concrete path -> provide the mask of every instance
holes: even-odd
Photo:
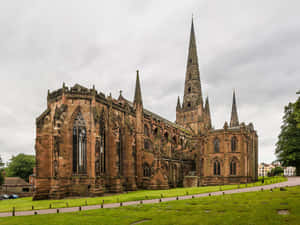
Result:
[[[104,208],[116,208],[121,206],[125,206],[141,204],[150,204],[170,201],[197,198],[208,196],[215,196],[224,194],[228,194],[248,192],[273,189],[273,188],[277,188],[291,186],[296,186],[300,185],[300,177],[288,177],[288,181],[279,183],[261,186],[249,187],[250,188],[235,189],[215,192],[199,194],[182,196],[176,197],[171,197],[158,199],[154,199],[138,201],[134,201],[119,203],[113,203],[101,205],[95,205],[76,207],[52,209],[33,210],[29,211],[19,211],[15,212],[15,216],[23,216],[41,214],[52,214],[56,213],[75,212],[82,210],[88,210]],[[0,213],[0,217],[4,217],[13,216],[13,212],[3,212],[5,213]]]

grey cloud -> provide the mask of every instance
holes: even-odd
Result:
[[[57,1],[45,2],[34,0],[23,2],[11,1],[2,3],[0,10],[0,76],[2,85],[0,91],[0,137],[1,155],[7,160],[11,155],[19,152],[34,153],[35,119],[46,107],[47,88],[53,90],[59,88],[63,81],[69,86],[79,83],[90,88],[94,84],[99,91],[118,97],[119,90],[123,90],[124,96],[129,99],[133,98],[136,69],[140,69],[143,100],[145,107],[173,121],[175,120],[175,109],[178,94],[182,99],[191,16],[194,12],[195,26],[203,92],[204,96],[209,95],[214,126],[218,128],[223,126],[225,120],[229,121],[232,98],[232,89],[236,87],[239,116],[241,121],[253,122],[260,136],[260,160],[269,162],[275,159],[273,152],[280,126],[284,104],[295,99],[295,93],[299,86],[299,35],[298,1],[291,1],[287,4],[280,1],[243,1],[242,5],[233,1],[220,2],[204,1],[188,1],[184,5],[179,1],[116,1],[104,4],[100,1]]]

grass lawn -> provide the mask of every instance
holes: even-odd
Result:
[[[300,186],[296,187],[290,187],[283,191],[276,189],[272,192],[268,191],[264,191],[205,197],[185,200],[166,202],[156,204],[129,206],[111,209],[101,209],[71,213],[41,215],[18,217],[0,218],[0,225],[17,224],[41,224],[45,225],[50,224],[115,224],[120,225],[133,224],[139,221],[142,224],[153,224],[157,225],[162,224],[211,224],[254,224],[270,224],[274,225],[293,224],[300,224]],[[284,215],[278,214],[278,210],[286,210],[290,214]]]
[[[148,199],[157,199],[161,197],[161,193],[165,197],[171,197],[180,196],[188,194],[196,194],[226,190],[234,189],[238,188],[238,185],[223,185],[225,186],[208,186],[204,187],[182,188],[177,188],[166,190],[143,190],[120,194],[109,196],[89,198],[68,199],[56,200],[48,200],[32,201],[32,197],[9,200],[4,200],[0,201],[0,212],[12,211],[12,208],[15,207],[15,210],[18,211],[31,210],[32,206],[36,209],[47,209],[51,206],[53,208],[60,208],[86,205],[92,205],[101,204],[103,199],[105,203],[110,203],[130,201],[134,201]],[[273,178],[266,177],[264,184],[269,184],[288,180],[284,177],[271,177]],[[258,182],[246,184],[239,185],[240,189],[241,188],[256,186],[261,185],[261,177]]]

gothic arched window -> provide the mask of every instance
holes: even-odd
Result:
[[[150,141],[148,139],[144,139],[144,148],[145,150],[149,150],[150,148]]]
[[[73,173],[86,173],[86,145],[86,129],[84,120],[81,113],[80,111],[74,121],[73,128]]]
[[[150,177],[151,175],[151,169],[147,163],[145,163],[143,167],[143,173],[144,177]]]
[[[168,138],[169,136],[167,132],[164,134],[165,143],[166,142],[168,142]]]
[[[220,142],[218,138],[215,138],[214,141],[214,151],[215,153],[219,153],[220,151],[219,147],[220,149]]]
[[[144,128],[144,135],[148,137],[149,137],[149,130],[147,125],[145,123]]]
[[[232,160],[230,164],[230,175],[236,175],[236,164],[235,160]]]
[[[237,145],[237,139],[234,135],[234,137],[232,137],[231,142],[231,151],[234,152],[236,151]]]
[[[214,175],[220,175],[220,163],[217,159],[214,163]]]

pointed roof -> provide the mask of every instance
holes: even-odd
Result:
[[[189,102],[191,106],[203,105],[202,93],[199,69],[197,51],[196,42],[193,19],[192,18],[190,34],[189,47],[188,54],[186,71],[185,80],[184,96],[183,103],[183,107],[186,107]]]
[[[239,125],[237,110],[236,102],[235,91],[233,91],[233,95],[232,110],[231,114],[230,127],[240,126]]]
[[[179,96],[178,96],[176,109],[179,110],[177,109],[181,109],[180,98]]]
[[[211,116],[210,112],[209,99],[207,95],[205,103],[205,111],[208,118],[209,127],[211,127]]]
[[[134,100],[134,104],[141,104],[141,105],[143,104],[142,101],[141,89],[140,84],[139,75],[139,71],[137,70],[136,80],[135,93]]]

